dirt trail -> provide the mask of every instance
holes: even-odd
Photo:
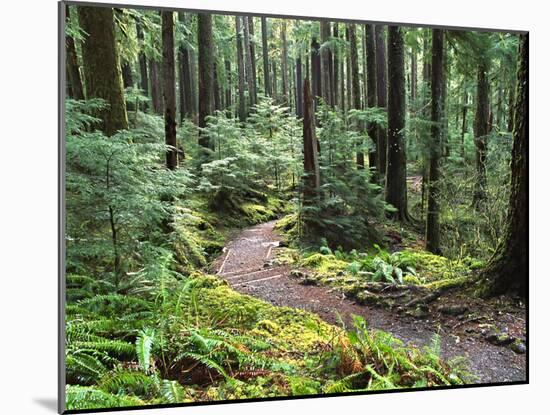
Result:
[[[274,258],[280,238],[273,230],[276,220],[243,230],[228,243],[223,254],[213,265],[218,275],[226,280],[237,291],[257,297],[277,306],[286,306],[304,309],[317,314],[326,321],[333,324],[338,324],[338,313],[348,325],[352,314],[361,315],[367,320],[370,327],[387,331],[403,341],[421,346],[429,343],[437,331],[441,337],[441,350],[443,357],[466,356],[471,362],[470,370],[479,378],[478,383],[490,383],[520,381],[526,380],[526,358],[505,347],[492,345],[476,334],[462,330],[455,330],[439,321],[435,321],[429,317],[420,319],[401,315],[381,308],[359,305],[346,298],[342,294],[327,287],[319,286],[303,285],[289,276],[290,266],[269,266],[269,260]]]

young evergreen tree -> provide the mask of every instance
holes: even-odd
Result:
[[[103,98],[110,106],[102,110],[99,115],[103,122],[102,128],[106,135],[113,135],[116,131],[128,128],[128,120],[126,110],[120,65],[115,35],[115,31],[113,9],[108,7],[78,6],[79,23],[87,35],[82,47],[83,63],[86,82],[86,98]]]
[[[392,205],[396,210],[394,217],[401,221],[410,221],[407,203],[406,151],[404,129],[405,131],[405,80],[403,28],[396,26],[388,26],[388,79],[389,83],[388,94],[388,135],[386,187],[386,202]]]

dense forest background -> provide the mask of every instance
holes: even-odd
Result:
[[[400,300],[381,296],[385,290],[412,293],[404,305],[420,318],[438,298],[450,291],[485,301],[500,295],[522,310],[527,283],[527,36],[501,32],[466,31],[337,22],[66,5],[66,139],[67,406],[73,409],[352,391],[461,384],[476,381],[465,365],[442,357],[437,335],[426,349],[403,344],[386,332],[368,329],[364,319],[356,316],[342,329],[306,311],[276,307],[232,290],[222,278],[209,275],[237,230],[279,219],[276,227],[282,236],[275,260],[293,267],[301,281],[338,288],[360,303],[397,310]],[[521,351],[523,337],[491,332],[499,342]]]

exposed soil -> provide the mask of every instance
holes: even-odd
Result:
[[[352,314],[361,315],[366,319],[370,327],[387,331],[407,344],[422,346],[430,343],[435,332],[440,334],[442,357],[465,356],[470,362],[470,370],[478,379],[477,383],[494,383],[526,380],[526,354],[518,354],[509,347],[491,344],[486,338],[486,331],[496,329],[500,333],[506,333],[518,339],[525,340],[525,308],[501,299],[483,301],[455,292],[449,292],[434,302],[434,311],[441,306],[467,307],[468,312],[457,315],[448,315],[435,311],[421,317],[413,316],[374,306],[359,305],[339,292],[326,286],[304,285],[290,275],[291,267],[272,265],[270,259],[274,258],[281,237],[273,231],[276,220],[246,229],[235,235],[225,248],[223,254],[213,263],[213,270],[236,290],[264,300],[274,305],[305,309],[317,314],[324,320],[333,324],[339,324],[338,313],[349,326]]]

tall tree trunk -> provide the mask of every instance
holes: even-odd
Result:
[[[214,78],[213,80],[214,67],[212,21],[212,15],[208,13],[198,13],[198,40],[197,44],[199,45],[198,54],[199,90],[199,113],[198,126],[203,129],[207,124],[206,120],[207,116],[211,115],[213,106],[212,103]],[[210,140],[208,136],[201,131],[199,134],[199,145],[212,151],[214,143]]]
[[[410,94],[411,92],[411,106],[413,110],[416,108],[417,90],[417,53],[416,48],[413,47],[411,51],[411,83],[410,85],[411,89]]]
[[[303,205],[308,208],[317,204],[320,181],[320,174],[318,156],[318,145],[315,130],[315,116],[312,93],[311,94],[309,78],[305,77],[303,93],[304,100],[303,105],[304,109],[303,128],[303,150],[304,156]],[[310,221],[306,221],[304,225],[306,229],[306,234],[313,233],[313,225]]]
[[[139,18],[136,18],[136,29],[137,37],[139,45],[139,52],[138,56],[140,72],[140,88],[145,96],[149,96],[149,82],[147,66],[147,60],[146,56],[144,52],[144,37],[142,27]],[[144,111],[147,107],[147,103],[143,103]]]
[[[333,60],[332,64],[333,68],[333,79],[332,81],[334,98],[334,107],[341,108],[340,96],[339,87],[339,76],[341,76],[339,69],[340,64],[339,60],[340,60],[339,52],[337,48],[333,51]],[[339,38],[338,23],[333,23],[333,38],[337,39]]]
[[[108,109],[103,110],[98,114],[102,121],[102,128],[106,135],[110,136],[119,130],[128,128],[128,121],[122,83],[122,78],[115,35],[113,9],[108,7],[92,7],[79,5],[77,8],[80,26],[88,34],[82,47],[83,60],[86,83],[86,98],[103,98],[109,105]]]
[[[443,85],[445,81],[443,74],[444,34],[441,29],[433,29],[432,34],[431,94],[432,98],[431,113],[431,136],[428,191],[428,198],[426,222],[426,249],[431,252],[437,254],[441,254],[440,243],[439,209],[439,178],[440,174],[439,169],[441,146],[443,127]]]
[[[288,68],[288,46],[287,42],[286,21],[283,19],[281,29],[282,54],[281,61],[282,65],[281,66],[282,77],[283,97],[284,105],[289,105],[289,91]]]
[[[519,64],[517,75],[516,96],[514,111],[513,145],[511,161],[511,191],[509,200],[507,226],[505,232],[505,237],[482,275],[488,282],[487,294],[492,295],[508,294],[517,295],[525,299],[527,295],[528,277],[528,180],[528,82],[529,75],[528,48],[528,34],[520,35]]]
[[[213,59],[213,70],[214,68],[213,75],[213,109],[216,110],[221,110],[222,107],[221,102],[221,90],[219,84],[219,72],[218,68],[217,59]]]
[[[302,59],[300,55],[296,59],[296,114],[298,118],[303,118],[303,88],[302,65]]]
[[[66,35],[66,49],[67,75],[68,75],[67,79],[71,89],[70,97],[77,100],[84,100],[84,91],[80,74],[76,50],[74,39],[70,36]],[[67,4],[65,7],[66,15],[66,22],[70,21],[70,8]]]
[[[331,63],[330,48],[325,46],[321,51],[321,95],[326,104],[332,106],[331,73]],[[326,21],[321,21],[320,24],[321,39],[321,43],[324,44],[329,41],[330,35],[330,22]]]
[[[247,114],[245,94],[245,85],[244,62],[243,51],[242,28],[241,19],[240,15],[235,17],[236,27],[236,43],[238,74],[239,107],[238,112],[241,123],[246,121]]]
[[[124,88],[128,88],[133,86],[133,80],[131,68],[130,64],[128,62],[124,62],[121,69],[122,69],[123,85]]]
[[[256,105],[258,101],[257,96],[257,86],[258,84],[257,80],[256,61],[256,51],[254,35],[254,19],[251,15],[248,18],[248,26],[250,41],[251,66],[252,72],[251,70],[253,89],[253,100]]]
[[[244,32],[244,48],[245,60],[246,78],[248,85],[248,89],[249,109],[256,104],[255,80],[253,70],[253,61],[250,44],[249,22],[246,17],[242,17],[242,21]]]
[[[344,111],[347,115],[347,111],[353,107],[352,98],[352,76],[351,61],[350,30],[349,25],[346,25],[345,30],[345,35],[346,41],[348,45],[348,52],[346,55],[346,66],[345,70],[346,84],[346,103],[344,107]]]
[[[183,123],[183,117],[187,117],[191,118],[194,112],[194,99],[191,85],[192,81],[192,77],[190,65],[190,57],[188,48],[183,43],[179,45],[178,52],[180,79],[180,95],[181,109],[182,116],[181,120]],[[187,19],[184,13],[178,12],[178,19],[180,23],[187,24]]]
[[[277,64],[275,59],[273,59],[272,62],[272,96],[275,103],[279,102],[278,101],[278,93]]]
[[[385,109],[387,106],[387,73],[386,50],[386,45],[384,33],[384,26],[376,25],[375,28],[376,50],[376,54],[375,58],[376,62],[376,76],[377,106]],[[381,126],[378,126],[376,140],[378,152],[378,172],[381,179],[386,176],[387,164],[387,132],[385,128]]]
[[[264,74],[264,94],[269,97],[271,94],[270,71],[269,64],[268,34],[267,33],[267,18],[262,16],[261,21],[262,43],[263,72]]]
[[[376,57],[376,47],[375,30],[373,25],[365,25],[366,66],[365,71],[366,75],[367,103],[368,108],[373,108],[377,106]],[[378,169],[380,164],[378,160],[379,154],[377,143],[377,125],[371,121],[367,126],[368,135],[375,144],[376,149],[369,151],[369,168],[377,170],[374,177],[378,176]]]
[[[178,154],[176,134],[176,105],[175,82],[174,34],[174,19],[173,12],[169,11],[162,11],[162,74],[164,86],[163,89],[164,102],[165,140],[166,145],[171,147],[167,150],[166,157],[166,165],[169,170],[176,170],[178,163]],[[184,157],[183,150],[181,155]]]
[[[386,187],[386,202],[394,206],[396,210],[394,217],[401,221],[410,221],[407,205],[406,160],[406,153],[404,132],[405,126],[405,81],[404,58],[404,42],[402,28],[397,26],[388,26],[388,78],[389,82],[388,97],[388,141]]]
[[[320,49],[320,45],[318,42],[316,37],[313,37],[311,44],[311,74],[312,80],[311,87],[311,91],[314,101],[314,113],[317,109],[318,99],[321,95],[321,68]]]
[[[462,116],[461,139],[461,157],[465,159],[465,143],[464,143],[466,131],[467,131],[467,114],[469,102],[469,97],[467,89],[465,86],[464,95],[462,109]]]
[[[225,107],[227,110],[228,114],[231,114],[231,108],[233,103],[232,94],[232,77],[231,70],[232,72],[231,61],[227,57],[224,61],[226,78],[225,93]]]
[[[450,155],[450,146],[448,134],[448,111],[447,107],[448,95],[448,84],[450,77],[450,70],[449,59],[447,51],[445,47],[443,47],[443,59],[442,86],[441,110],[443,127],[441,134],[442,152],[442,156],[446,158]]]
[[[489,117],[490,110],[489,105],[489,80],[488,78],[489,64],[485,58],[478,66],[477,83],[477,102],[474,127],[474,141],[476,149],[475,163],[476,169],[476,180],[474,192],[473,204],[476,209],[479,209],[485,200],[486,176],[487,136],[490,130]]]
[[[151,97],[152,105],[154,113],[158,114],[162,114],[163,111],[162,106],[162,100],[159,71],[159,67],[158,62],[154,60],[150,60],[149,63],[150,72],[151,88]]]
[[[514,112],[515,92],[515,88],[510,88],[509,100],[508,107],[508,125],[507,129],[510,133],[511,132],[513,131],[514,121]]]
[[[357,45],[356,29],[355,24],[348,24],[348,28],[350,47],[351,78],[352,90],[352,108],[359,110],[361,109],[361,97],[359,73],[359,69]],[[363,147],[363,143],[362,141],[358,143],[358,149],[356,153],[356,163],[358,168],[363,169],[365,165]],[[356,122],[356,129],[361,130],[361,122]]]

